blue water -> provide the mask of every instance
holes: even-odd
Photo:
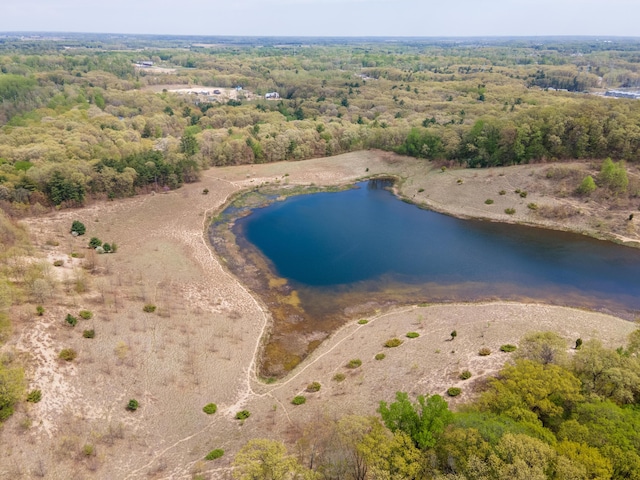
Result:
[[[317,288],[325,292],[359,284],[376,285],[376,279],[407,285],[434,284],[440,286],[471,285],[483,295],[510,297],[510,292],[542,299],[553,296],[556,302],[566,293],[567,297],[589,298],[588,302],[572,300],[566,303],[586,303],[591,307],[614,304],[627,311],[640,310],[640,250],[573,234],[499,223],[463,220],[424,210],[399,200],[377,182],[364,182],[347,191],[296,196],[254,211],[251,215],[238,220],[236,228],[270,260],[277,275],[288,279],[291,284],[306,291]]]

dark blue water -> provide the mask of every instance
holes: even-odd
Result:
[[[499,223],[461,220],[421,209],[399,200],[377,183],[369,182],[347,191],[296,196],[257,210],[239,221],[237,227],[272,263],[277,275],[288,279],[296,288],[328,290],[380,279],[410,285],[428,284],[447,285],[473,284],[486,295],[508,295],[509,291],[542,299],[550,295],[557,299],[566,296],[589,298],[589,307],[597,307],[599,303],[615,304],[628,311],[640,310],[640,250],[573,234]]]

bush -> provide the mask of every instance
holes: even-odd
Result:
[[[215,449],[208,453],[205,457],[205,459],[210,461],[213,460],[217,459],[223,456],[224,454],[224,450],[220,449]]]
[[[214,403],[209,403],[202,408],[203,412],[209,415],[214,414],[216,413],[217,409],[217,405]]]
[[[530,203],[526,206],[531,210],[535,210],[534,211],[538,209],[538,205],[535,203]]]
[[[102,245],[102,241],[98,238],[96,237],[92,237],[89,242],[89,247],[94,249],[101,246]]]
[[[484,203],[488,205],[490,205],[494,203],[494,200],[492,199],[486,199]]]
[[[156,306],[152,304],[146,304],[145,306],[144,304],[143,310],[144,312],[151,313],[155,312],[156,308]]]
[[[452,342],[457,336],[457,332],[458,331],[454,330],[450,333],[451,339]]]
[[[374,356],[375,360],[382,360],[387,356],[383,353],[379,353]]]
[[[69,362],[73,360],[77,357],[77,352],[71,348],[67,348],[60,351],[59,356],[59,358],[65,361]]]
[[[104,253],[110,253],[112,250],[112,248],[110,244],[108,243],[104,243],[102,246]]]
[[[462,372],[461,373],[459,376],[460,379],[465,380],[469,379],[472,375],[470,371],[468,370],[466,370]]]
[[[83,319],[88,320],[92,318],[93,317],[93,313],[91,311],[87,310],[82,310],[79,312],[79,316]]]
[[[139,407],[139,402],[135,399],[130,399],[126,407],[127,410],[132,411],[136,411]]]
[[[527,196],[527,192],[525,191],[520,191],[519,194],[521,198],[526,198]]]
[[[455,397],[461,394],[462,390],[460,388],[456,387],[452,387],[447,390],[447,395],[449,395],[451,397]]]
[[[68,324],[72,326],[76,326],[77,322],[78,322],[77,318],[73,316],[70,314],[68,314],[65,319],[65,320]]]
[[[40,402],[42,398],[42,394],[41,390],[37,389],[35,389],[28,393],[26,400],[28,402],[32,403],[36,403]]]
[[[84,235],[86,231],[86,228],[84,224],[77,220],[72,222],[72,224],[70,232],[73,234],[74,232],[78,235]]]
[[[403,341],[397,338],[394,338],[387,340],[384,345],[385,347],[390,348],[396,347],[400,346],[403,342]]]
[[[59,267],[64,265],[64,261],[62,260],[55,260],[53,263],[54,266]]]
[[[344,381],[346,377],[345,376],[343,373],[338,373],[334,375],[333,380],[337,382],[341,382]]]
[[[517,346],[510,344],[505,344],[500,347],[500,351],[508,353],[515,351],[517,348]]]
[[[39,304],[36,308],[36,312],[38,316],[43,316],[43,315],[45,311],[44,307],[40,305]]]
[[[588,175],[582,180],[581,184],[577,187],[576,192],[581,195],[588,195],[595,191],[597,187],[595,182],[592,176]]]
[[[296,396],[293,398],[291,403],[295,405],[301,405],[305,403],[306,403],[306,397],[299,395],[300,396]]]
[[[575,343],[575,348],[576,350],[580,349],[583,343],[583,340],[580,338],[578,338]]]
[[[203,195],[207,195],[209,192],[210,191],[206,188],[204,189],[203,189],[202,193]]]
[[[83,333],[83,337],[86,338],[91,339],[95,337],[95,331],[94,329],[90,329],[88,330],[84,330]]]
[[[320,390],[321,388],[321,384],[318,382],[313,382],[309,384],[306,389],[307,392],[316,392]]]
[[[510,215],[511,215],[515,214],[516,210],[513,208],[508,208],[503,211],[507,214]]]
[[[406,335],[407,338],[416,338],[420,336],[419,333],[415,332],[408,332]]]
[[[359,319],[357,323],[361,325],[364,325],[368,323],[368,320],[366,319]]]
[[[504,196],[502,195],[506,195],[506,191],[505,190],[501,190],[499,193],[499,195]]]
[[[491,354],[491,350],[489,348],[485,347],[484,347],[479,350],[479,355],[482,356],[487,356]]]
[[[111,253],[116,253],[117,251],[118,246],[117,245],[115,242],[112,242],[110,246],[111,246]]]
[[[362,365],[362,361],[359,359],[351,359],[346,365],[346,367],[350,369],[354,369],[359,367]]]
[[[248,418],[251,415],[249,411],[245,410],[243,410],[238,412],[237,413],[235,417],[235,418],[239,420],[244,420]]]

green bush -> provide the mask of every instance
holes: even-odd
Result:
[[[203,195],[207,195],[209,192],[210,191],[206,188],[204,189],[203,189],[202,193]]]
[[[65,361],[69,362],[73,360],[77,357],[77,352],[71,348],[67,348],[60,351],[59,356],[59,358]]]
[[[494,200],[492,199],[486,199],[484,203],[488,205],[490,205],[494,203]]]
[[[517,346],[510,344],[505,344],[500,347],[500,351],[509,353],[515,351],[517,348]]]
[[[72,222],[72,224],[70,232],[73,233],[75,232],[78,235],[84,235],[86,231],[86,228],[84,224],[77,220]]]
[[[209,415],[214,414],[216,413],[217,409],[217,405],[214,403],[209,403],[202,408],[203,412]]]
[[[479,355],[482,356],[487,356],[491,354],[491,350],[489,348],[485,347],[484,347],[479,350]]]
[[[575,348],[576,350],[580,349],[583,343],[583,340],[580,338],[578,338],[575,343]]]
[[[300,396],[296,396],[293,398],[291,403],[295,405],[301,405],[305,403],[306,403],[306,397],[299,395]]]
[[[451,397],[455,397],[461,394],[462,390],[460,388],[456,387],[452,387],[447,390],[447,395],[449,395]]]
[[[595,182],[592,176],[588,175],[582,180],[581,184],[577,187],[576,192],[581,195],[588,195],[595,191],[597,187]]]
[[[530,203],[526,206],[531,210],[538,210],[538,205],[535,203]]]
[[[387,356],[383,353],[379,353],[374,356],[375,360],[382,360]]]
[[[93,329],[83,330],[83,337],[86,338],[91,339],[95,337],[95,330]]]
[[[59,267],[64,265],[64,261],[62,260],[55,260],[53,263],[54,266]]]
[[[362,361],[359,359],[351,359],[346,365],[346,367],[350,369],[354,369],[359,367],[362,365]]]
[[[130,399],[126,407],[127,410],[132,411],[136,411],[139,407],[139,402],[135,399]]]
[[[366,319],[359,319],[357,323],[361,325],[364,325],[368,323],[368,320]]]
[[[110,253],[112,250],[112,248],[110,244],[108,243],[104,243],[102,246],[104,253]]]
[[[37,389],[35,389],[30,392],[29,392],[27,396],[26,401],[32,403],[36,403],[40,402],[42,398],[42,394],[41,390]]]
[[[224,454],[224,450],[220,449],[215,449],[208,453],[205,457],[205,459],[210,461],[213,460],[217,459],[223,456]]]
[[[394,338],[387,340],[384,345],[385,347],[390,348],[396,347],[400,346],[403,342],[403,341],[397,338]]]
[[[527,196],[527,192],[525,191],[520,191],[519,194],[521,198],[526,198]]]
[[[247,419],[251,415],[249,411],[245,410],[243,410],[238,412],[237,411],[235,418],[239,420],[243,420]]]
[[[143,306],[143,311],[147,313],[152,313],[156,311],[156,306],[152,304],[147,304]]]
[[[316,392],[320,390],[321,388],[321,384],[318,382],[313,382],[309,384],[306,389],[307,392]]]
[[[72,326],[76,326],[78,319],[70,314],[68,314],[65,319],[66,323]]]
[[[333,378],[333,380],[337,382],[341,382],[345,380],[346,376],[342,373],[336,373]]]
[[[79,316],[83,319],[88,320],[92,318],[93,317],[93,313],[91,311],[87,310],[82,310],[79,312]]]
[[[505,190],[501,190],[500,192],[499,190],[499,195],[504,196],[502,195],[506,195],[506,191]]]
[[[38,316],[43,316],[43,315],[45,312],[45,310],[43,306],[39,305],[36,308],[36,312]]]
[[[461,373],[459,376],[460,379],[465,380],[469,379],[472,375],[470,371],[468,370],[466,370],[462,372]]]
[[[506,214],[511,215],[515,214],[516,210],[513,208],[506,208],[504,211]]]
[[[419,333],[415,332],[408,332],[406,335],[407,338],[416,338],[420,336]]]
[[[101,246],[102,245],[102,241],[98,238],[96,237],[92,237],[89,242],[89,247],[94,248],[94,249]]]

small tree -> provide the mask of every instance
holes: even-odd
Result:
[[[451,339],[452,342],[457,336],[457,331],[455,330],[450,333]]]
[[[597,187],[593,178],[590,174],[583,179],[581,183],[576,190],[577,193],[583,195],[588,195],[595,191]]]
[[[86,228],[84,224],[77,220],[72,222],[72,225],[70,231],[73,234],[80,235],[84,235],[86,231]]]
[[[576,350],[580,349],[583,343],[583,340],[580,338],[579,338],[576,340],[575,347]]]
[[[104,253],[110,253],[112,250],[112,248],[110,244],[108,243],[104,243],[102,246]]]
[[[138,409],[139,407],[139,403],[137,400],[133,399],[130,399],[126,407],[126,409],[130,411],[134,411]]]

